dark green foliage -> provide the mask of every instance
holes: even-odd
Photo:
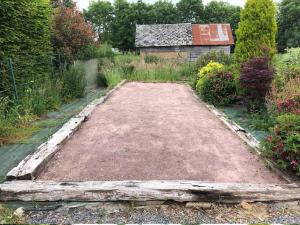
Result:
[[[105,74],[100,70],[98,70],[97,79],[97,87],[107,87],[107,82],[105,76]]]
[[[263,144],[265,148],[265,154],[268,156],[273,158],[281,168],[291,170],[300,175],[300,119],[299,115],[293,114],[284,114],[276,118],[276,125],[273,131],[271,136],[269,136]]]
[[[67,101],[71,100],[75,98],[80,98],[84,96],[87,82],[85,77],[84,68],[81,66],[76,64],[72,66],[67,70],[65,70],[62,74],[61,81],[62,79],[62,92],[61,92],[63,100]]]
[[[111,46],[105,43],[100,46],[100,47],[94,44],[86,46],[85,49],[78,54],[77,57],[78,60],[88,60],[98,58],[108,58],[113,59],[114,55],[114,53]]]
[[[179,18],[178,17],[178,13],[176,8],[172,2],[168,0],[159,0],[153,4],[151,8],[151,12],[150,16],[153,16],[154,20],[153,21],[154,24],[170,24],[180,22]]]
[[[199,23],[203,21],[204,7],[202,0],[180,0],[176,5],[180,22],[195,23]]]
[[[235,32],[238,27],[238,24],[240,20],[240,17],[241,7],[232,5],[227,2],[221,1],[217,1],[213,0],[208,3],[205,8],[204,14],[204,18],[201,19],[206,23],[228,23],[230,24],[233,31],[234,36],[235,36]]]
[[[20,95],[26,89],[21,87],[21,85],[29,83],[43,83],[45,78],[46,80],[51,70],[51,60],[52,52],[50,40],[52,25],[51,17],[52,11],[48,0],[34,0],[30,1],[26,0],[13,1],[9,0],[1,0],[0,13],[1,17],[0,24],[0,62],[7,66],[8,58],[12,58],[17,87],[20,87]],[[0,84],[0,89],[11,85],[7,70],[2,70],[0,75],[4,78]]]
[[[264,48],[270,49],[268,53],[270,58],[275,54],[276,50],[276,45],[275,40],[277,32],[277,26],[275,17],[276,11],[275,5],[273,0],[247,0],[245,7],[242,11],[241,16],[241,20],[239,24],[238,29],[236,33],[237,37],[236,43],[235,54],[236,60],[240,62],[244,62],[253,57],[261,56],[265,55]]]
[[[84,10],[84,15],[87,20],[93,23],[96,32],[100,38],[102,43],[111,41],[111,26],[113,21],[113,17],[114,9],[113,5],[109,2],[99,0],[97,1],[92,1],[90,5],[89,6],[88,10]]]
[[[120,50],[125,51],[133,48],[134,44],[134,40],[135,26],[132,22],[133,20],[133,11],[131,5],[125,0],[116,0],[114,3],[114,15],[115,17],[113,21],[111,30],[114,35],[112,35],[112,40],[113,46],[120,49]]]
[[[233,59],[232,59],[231,55],[229,55],[223,52],[218,52],[212,51],[208,53],[199,57],[197,60],[196,65],[197,68],[200,69],[205,66],[211,61],[217,62],[222,64],[225,65],[229,65],[233,63]]]
[[[241,72],[240,81],[241,87],[245,90],[244,94],[246,103],[250,111],[255,110],[253,111],[259,110],[264,107],[265,99],[266,95],[270,89],[270,88],[274,73],[274,68],[270,64],[268,57],[257,57],[249,60],[241,66]]]
[[[200,94],[203,100],[217,106],[223,105],[221,106],[227,105],[233,103],[236,97],[236,92],[234,80],[233,75],[229,72],[222,71],[215,74],[212,74],[206,77],[203,82],[200,89]]]
[[[300,45],[300,4],[299,0],[283,0],[280,2],[279,9],[278,22],[279,30],[277,38],[278,42],[278,51],[283,52],[286,48],[299,47]]]

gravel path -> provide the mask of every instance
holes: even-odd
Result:
[[[161,83],[157,84],[132,82],[126,84],[111,96],[107,102],[96,109],[90,120],[85,123],[55,156],[49,163],[38,179],[64,181],[117,180],[192,180],[216,182],[273,183],[284,183],[279,177],[267,169],[260,159],[249,151],[248,146],[218,120],[193,94],[188,86],[181,84]]]
[[[288,207],[281,204],[279,206],[270,204],[246,204],[230,206],[226,205],[213,205],[209,208],[205,209],[201,208],[188,208],[181,204],[177,204],[153,206],[143,206],[121,205],[119,204],[111,206],[111,204],[107,205],[100,205],[94,204],[93,206],[89,206],[72,208],[65,208],[54,211],[40,212],[27,212],[27,223],[52,224],[92,223],[113,223],[117,224],[126,223],[142,224],[140,223],[164,224],[171,223],[180,224],[219,223],[274,223],[276,224],[281,223],[300,224],[300,210],[299,205],[294,204],[293,207]]]

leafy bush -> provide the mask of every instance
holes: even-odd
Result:
[[[281,168],[291,170],[295,172],[300,176],[300,116],[293,114],[284,114],[276,118],[276,125],[272,133],[272,135],[267,138],[263,143],[265,150],[266,155],[273,158]]]
[[[299,112],[300,98],[299,99],[300,87],[300,77],[296,77],[296,78],[290,80],[285,84],[283,88],[277,88],[276,84],[272,84],[272,87],[270,92],[268,96],[267,97],[268,108],[270,113],[276,115],[280,115],[281,113],[288,112],[295,113]]]
[[[224,51],[218,52],[212,51],[208,53],[199,57],[196,62],[196,66],[199,70],[200,69],[205,66],[210,62],[212,61],[220,63],[224,65],[229,65],[233,63],[233,60],[231,56],[223,52]]]
[[[254,110],[255,111],[260,110],[264,107],[265,99],[266,95],[270,89],[274,73],[274,68],[270,65],[268,57],[256,57],[258,58],[253,58],[242,64],[241,69],[240,83],[242,88],[244,89],[244,93],[245,101],[250,111]]]
[[[112,46],[106,43],[102,44],[101,44],[100,48],[96,49],[98,50],[97,53],[97,57],[100,58],[107,58],[111,60],[112,60],[114,56],[114,52],[113,51]]]
[[[78,53],[77,58],[79,60],[86,60],[100,58],[108,58],[112,60],[114,56],[114,53],[112,49],[112,46],[105,43],[100,45],[100,47],[95,43],[91,44],[90,44],[85,47]]]
[[[76,57],[82,51],[89,45],[93,45],[95,36],[92,25],[86,22],[81,12],[78,11],[74,2],[73,4],[67,5],[63,5],[59,6],[55,9],[54,18],[54,31],[52,39],[52,45],[54,49],[55,53],[62,55],[66,57],[69,63],[73,61]]]
[[[236,96],[236,91],[234,78],[233,74],[229,71],[225,69],[223,65],[215,62],[210,62],[207,66],[202,68],[198,73],[199,79],[196,86],[196,89],[204,101],[211,103],[215,105],[226,105],[231,103],[235,100]]]
[[[61,81],[62,79],[62,93],[61,93],[64,100],[67,101],[71,100],[75,98],[80,98],[84,96],[87,82],[86,79],[84,69],[81,65],[76,64],[72,66],[67,70],[65,70],[62,74]]]
[[[146,55],[144,59],[145,63],[151,63],[149,64],[153,63],[157,64],[161,59],[158,57],[154,55]]]
[[[296,65],[300,66],[300,48],[289,48],[291,49],[287,49],[286,53],[282,55],[282,63],[283,63],[287,65]]]

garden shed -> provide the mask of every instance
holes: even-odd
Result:
[[[179,24],[167,24],[145,25],[136,25],[136,35],[135,44],[140,50],[141,57],[143,58],[147,55],[154,55],[158,57],[167,58],[182,59],[188,61],[196,61],[199,56],[211,51],[221,52],[222,51],[227,54],[230,54],[230,49],[234,42],[234,41],[230,24],[201,24],[181,23]]]

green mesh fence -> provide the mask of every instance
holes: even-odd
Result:
[[[263,140],[269,133],[265,131],[257,130],[251,128],[251,121],[248,117],[247,119],[247,113],[245,108],[241,107],[220,107],[219,110],[223,111],[228,117],[230,119],[234,121],[248,132],[251,134],[259,141]]]
[[[68,104],[63,105],[58,111],[48,113],[47,119],[39,121],[33,124],[38,127],[39,131],[26,140],[19,141],[18,143],[11,144],[0,147],[0,182],[5,181],[6,174],[22,160],[28,155],[35,151],[38,146],[44,142],[54,133],[69,119],[74,115],[79,112],[94,99],[99,98],[105,94],[106,90],[102,89],[98,89],[89,92],[84,98],[80,99]]]

